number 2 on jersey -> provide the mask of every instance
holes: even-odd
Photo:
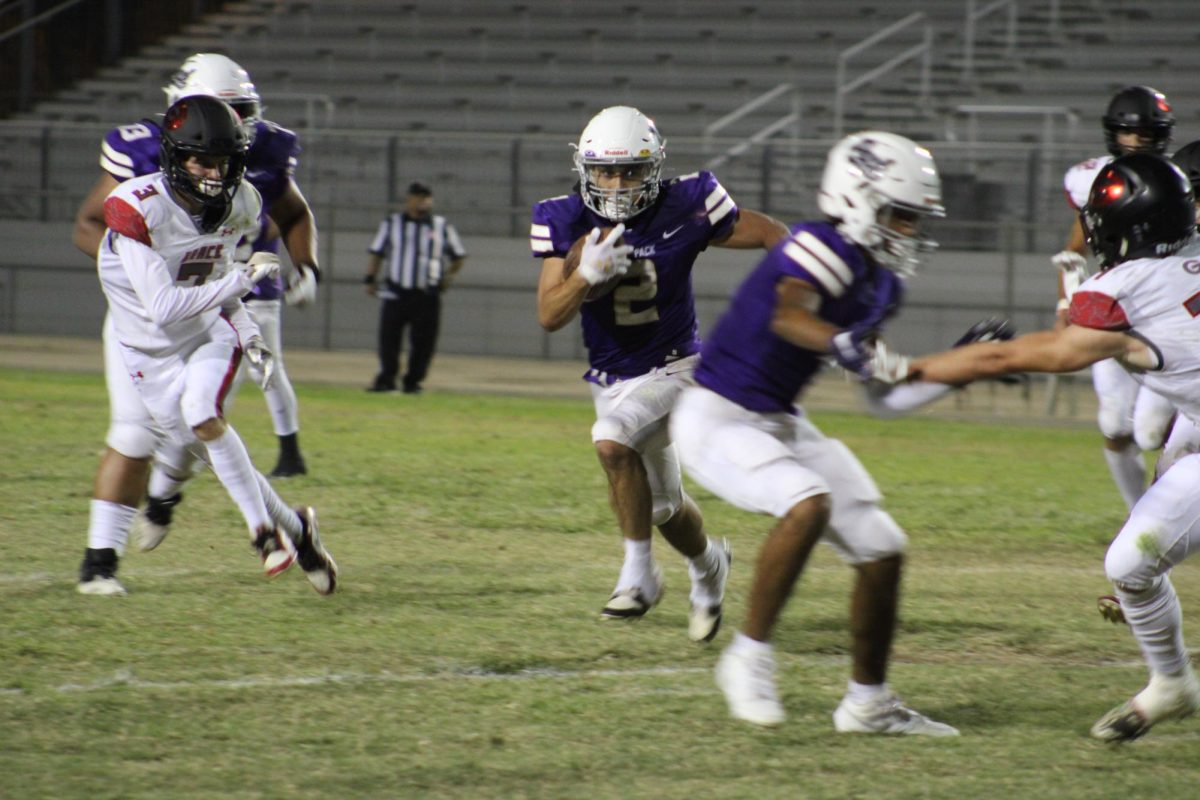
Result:
[[[630,326],[646,324],[658,321],[659,317],[657,306],[651,306],[639,311],[633,311],[631,303],[653,301],[657,293],[657,275],[653,262],[648,259],[638,259],[633,261],[622,283],[613,291],[614,322],[618,326]],[[635,283],[630,279],[637,279]]]

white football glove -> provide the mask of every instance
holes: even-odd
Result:
[[[265,279],[277,277],[280,273],[281,265],[278,255],[268,252],[260,251],[254,253],[247,262],[237,265],[248,278],[252,284],[256,284]]]
[[[582,251],[578,271],[590,285],[594,286],[626,273],[631,263],[630,256],[633,251],[632,245],[615,245],[626,228],[621,222],[604,239],[600,241],[600,228],[593,228],[585,241]]]
[[[894,384],[902,382],[908,377],[910,370],[910,359],[900,354],[891,352],[883,341],[876,341],[873,346],[873,352],[867,364],[869,372],[869,380],[887,384]]]
[[[314,303],[317,296],[317,279],[315,273],[312,269],[296,267],[287,277],[287,286],[284,296],[287,305],[301,307]]]
[[[1069,250],[1064,250],[1051,257],[1051,263],[1061,272],[1064,297],[1068,302],[1080,285],[1089,276],[1087,260],[1079,253]]]
[[[273,354],[266,346],[264,341],[261,337],[255,336],[248,341],[244,349],[245,356],[251,366],[257,374],[259,384],[264,391],[272,387],[275,370],[275,359]]]

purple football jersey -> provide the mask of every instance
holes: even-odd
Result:
[[[786,276],[796,277],[815,287],[822,300],[817,315],[836,326],[880,330],[902,303],[904,286],[898,274],[877,265],[827,222],[814,222],[792,225],[790,237],[777,244],[760,262],[736,291],[728,309],[707,337],[696,374],[696,382],[750,410],[763,413],[794,412],[794,401],[820,368],[825,354],[798,347],[772,333],[770,326],[776,303],[776,285]]]
[[[738,217],[737,206],[712,173],[704,171],[662,182],[658,198],[652,206],[626,222],[625,242],[634,247],[630,271],[611,293],[581,306],[581,323],[591,369],[585,378],[598,383],[639,376],[672,360],[698,352],[699,348],[691,274],[695,259],[714,240],[721,240],[731,232]],[[578,193],[540,201],[532,211],[531,244],[535,258],[564,257],[576,240],[595,227],[611,227],[613,223],[587,209]]]
[[[270,122],[261,120],[256,123],[254,139],[248,152],[245,177],[259,192],[264,203],[259,237],[252,245],[252,251],[279,252],[280,242],[279,238],[267,239],[265,235],[268,226],[267,213],[272,203],[285,192],[294,173],[300,148],[296,134]],[[158,171],[161,129],[155,122],[146,119],[140,123],[116,127],[102,139],[101,167],[118,182]],[[283,281],[279,278],[264,280],[257,284],[249,297],[256,299],[277,299],[283,296]]]

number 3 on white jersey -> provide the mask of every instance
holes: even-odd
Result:
[[[657,275],[653,262],[647,258],[633,261],[625,277],[625,281],[636,278],[637,282],[624,282],[615,289],[613,295],[614,319],[616,326],[631,326],[647,324],[658,321],[659,317],[657,306],[653,306],[636,312],[632,310],[631,304],[636,301],[640,302],[653,301],[657,293]]]

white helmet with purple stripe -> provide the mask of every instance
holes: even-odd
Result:
[[[624,221],[635,216],[650,206],[657,197],[662,166],[665,159],[665,142],[652,121],[638,110],[627,106],[614,106],[602,110],[590,120],[580,136],[574,159],[580,182],[580,191],[585,205],[599,215],[614,222]],[[597,180],[603,177],[619,177],[621,186],[605,188],[598,185]],[[636,185],[625,186],[630,181],[637,181]]]
[[[185,96],[204,95],[218,98],[230,105],[240,118],[248,136],[253,137],[256,122],[261,119],[262,107],[261,98],[246,70],[225,55],[211,53],[197,53],[185,60],[163,88],[170,106]]]
[[[868,251],[880,264],[902,275],[911,276],[919,262],[919,254],[936,248],[937,244],[920,232],[920,227],[926,218],[945,216],[938,172],[930,152],[907,138],[889,132],[867,131],[850,135],[838,142],[829,153],[819,192],[818,203],[821,211],[835,223],[839,232]]]

